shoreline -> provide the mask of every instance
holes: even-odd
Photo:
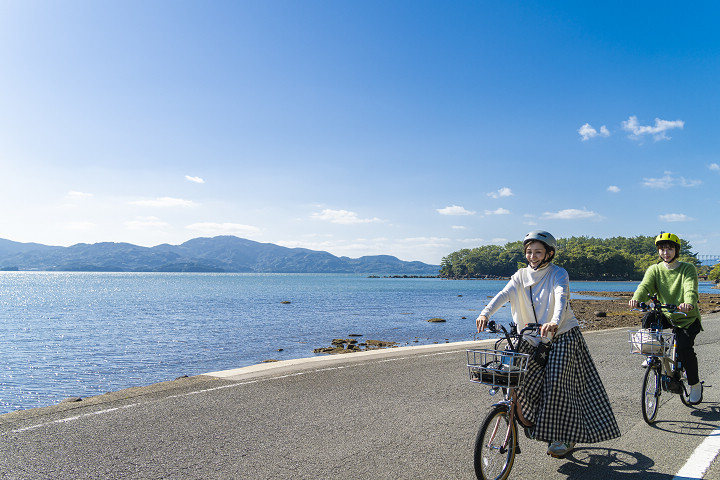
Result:
[[[592,299],[571,299],[571,306],[580,322],[583,333],[592,331],[638,327],[642,313],[630,311],[626,304],[632,292],[582,291],[572,293],[576,295],[584,295],[602,298]],[[240,371],[249,372],[253,375],[263,375],[270,371],[277,372],[281,369],[291,371],[299,365],[321,366],[359,360],[374,355],[384,355],[391,356],[448,350],[457,350],[459,345],[468,344],[477,345],[481,342],[494,340],[493,337],[484,339],[454,342],[443,342],[437,341],[433,343],[397,346],[349,352],[354,355],[336,354],[329,354],[266,362],[260,362],[247,366],[223,371]],[[75,405],[94,403],[112,393],[83,397],[69,397],[50,405],[14,410],[0,415],[0,420],[6,415],[12,415],[18,412],[26,412],[65,405],[61,408],[71,408]],[[702,317],[720,313],[720,293],[715,294],[701,293],[699,306]],[[154,388],[153,385],[173,384],[200,376],[217,374],[218,371],[193,375],[189,377],[182,376],[175,379],[143,386],[130,387],[115,392],[142,392]],[[475,319],[468,317],[468,328],[472,328]],[[604,316],[598,316],[597,312],[604,312]]]

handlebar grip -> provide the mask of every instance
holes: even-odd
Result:
[[[541,324],[539,323],[530,323],[520,331],[520,335],[527,331],[539,331]]]

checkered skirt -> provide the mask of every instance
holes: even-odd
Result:
[[[518,389],[518,398],[524,418],[535,424],[535,438],[544,441],[563,441],[579,443],[593,443],[619,437],[620,432],[606,392],[579,327],[574,328],[554,338],[546,366],[542,367],[531,358],[528,367],[528,374],[522,388]],[[521,341],[519,351],[531,354],[535,349],[526,342]]]

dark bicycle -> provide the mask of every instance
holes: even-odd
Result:
[[[628,331],[632,354],[647,355],[646,370],[642,381],[641,402],[643,417],[646,423],[651,424],[655,422],[660,404],[659,400],[663,391],[679,395],[684,405],[689,405],[690,389],[685,372],[677,356],[675,337],[676,326],[668,319],[673,326],[671,333],[663,330],[662,320],[638,331]],[[663,309],[669,313],[679,313],[676,305],[659,303],[656,295],[651,295],[649,303],[639,303],[640,310],[644,312],[655,312],[655,318],[660,319],[664,318]]]
[[[476,438],[474,452],[474,467],[477,478],[484,480],[506,480],[513,465],[516,453],[520,453],[518,438],[517,397],[514,390],[522,386],[526,376],[530,355],[518,352],[519,340],[526,332],[538,334],[540,325],[536,323],[530,324],[518,333],[517,326],[513,323],[509,332],[503,325],[498,326],[493,320],[488,323],[488,330],[493,333],[502,333],[504,337],[497,340],[493,349],[467,349],[467,365],[472,382],[491,386],[490,394],[495,395],[501,390],[504,398],[493,405],[481,425]],[[532,438],[531,431],[524,426],[526,436]]]

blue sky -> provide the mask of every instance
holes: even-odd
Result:
[[[654,235],[669,230],[688,240],[699,254],[720,254],[719,202],[720,166],[720,31],[716,25],[720,7],[714,2],[618,2],[310,0],[212,1],[0,0],[0,163],[5,181],[1,190],[0,238],[57,245],[110,241],[149,246],[225,234],[292,247],[303,247],[353,257],[384,254],[436,264],[454,250],[517,240],[534,228],[547,229],[558,237]]]

